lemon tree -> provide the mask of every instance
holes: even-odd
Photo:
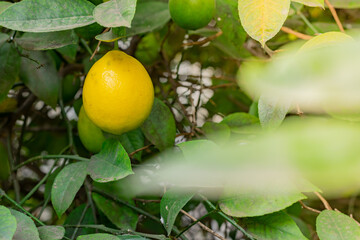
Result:
[[[0,240],[121,239],[125,240],[210,239],[291,240],[295,239],[346,240],[359,239],[360,203],[358,195],[360,187],[360,129],[359,125],[360,89],[359,0],[61,0],[0,0]]]

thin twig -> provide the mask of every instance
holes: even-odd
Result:
[[[206,231],[213,235],[222,240],[226,240],[226,239],[211,229],[207,227],[207,226],[200,222],[198,222],[199,226],[205,230]],[[181,209],[181,212],[192,220],[195,221],[197,221],[197,219],[185,211]]]
[[[154,144],[150,144],[148,145],[147,145],[134,151],[129,154],[129,157],[134,157],[132,156],[139,152],[143,150],[147,149],[153,145]]]
[[[283,32],[291,34],[295,36],[300,39],[307,40],[309,40],[313,38],[312,36],[301,33],[298,32],[291,29],[287,27],[284,27],[284,25],[281,29]]]
[[[310,207],[306,205],[301,201],[299,201],[299,202],[303,208],[304,208],[313,212],[317,213],[321,213],[322,212],[318,210]]]
[[[332,208],[325,198],[319,193],[318,192],[314,192],[314,193],[321,201],[327,210],[332,210]]]
[[[182,46],[182,47],[189,46],[199,45],[203,45],[215,39],[223,34],[222,30],[221,30],[215,34],[204,39],[199,41],[193,42],[184,43]]]
[[[342,24],[340,20],[334,7],[329,1],[330,0],[325,0],[325,2],[329,9],[333,17],[341,32],[345,32]]]

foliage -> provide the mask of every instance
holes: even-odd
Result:
[[[360,239],[359,213],[360,129],[359,67],[360,62],[358,0],[201,0],[197,1],[165,0],[7,0],[0,3],[0,240],[109,239],[234,239],[283,240],[302,239],[339,240]],[[82,108],[82,86],[92,65],[112,49],[119,49],[139,60],[150,75],[155,91],[155,98],[150,115],[137,129],[117,135],[104,132],[89,119]],[[135,110],[118,103],[108,103],[119,111],[125,108],[130,112]],[[139,107],[145,106],[144,99],[138,98]]]

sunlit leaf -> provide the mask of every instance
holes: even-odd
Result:
[[[292,0],[292,1],[304,4],[305,5],[312,7],[320,7],[324,8],[324,0]]]
[[[290,6],[290,0],[238,0],[238,5],[239,15],[242,25],[247,33],[253,38],[261,43],[262,46],[264,46],[266,42],[277,34],[285,21],[288,15]]]

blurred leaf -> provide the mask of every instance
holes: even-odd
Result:
[[[160,206],[160,210],[161,216],[163,220],[163,224],[168,234],[168,236],[171,232],[177,216],[181,210],[186,204],[188,202],[189,202],[194,195],[195,194],[191,193],[182,194],[177,191],[171,189],[167,191],[166,191],[161,200]]]
[[[13,240],[40,240],[38,231],[32,219],[24,214],[15,210],[11,209],[10,210],[11,214],[16,218],[17,226],[16,231],[12,239]]]
[[[20,66],[20,57],[14,45],[10,43],[4,43],[0,48],[0,80],[1,78],[0,85],[0,101],[4,100],[12,86],[15,82],[18,77]]]
[[[192,159],[194,153],[197,152],[205,151],[208,149],[216,149],[217,147],[217,146],[214,142],[207,140],[203,140],[199,139],[197,140],[193,140],[180,143],[177,145],[181,150],[185,158]]]
[[[38,229],[40,237],[41,240],[54,240],[63,239],[65,232],[65,231],[64,227],[60,226],[40,226],[42,227],[38,227]]]
[[[323,210],[318,216],[316,220],[316,227],[317,233],[320,239],[321,240],[347,240],[351,239],[358,240],[360,239],[360,226],[352,219],[348,216],[342,213],[336,211],[330,210]]]
[[[0,180],[7,180],[11,173],[8,156],[8,151],[6,146],[1,142],[0,143]],[[1,198],[1,193],[0,195],[0,200]],[[1,223],[0,225],[1,227]]]
[[[17,223],[16,219],[11,213],[9,209],[4,206],[1,206],[0,204],[0,239],[3,240],[12,240],[14,235],[17,228]]]
[[[300,230],[292,218],[285,213],[282,211],[263,216],[250,218],[246,218],[244,221],[246,228],[256,239],[261,240],[288,240],[292,239],[301,240],[306,240],[307,238],[303,236]]]
[[[84,235],[78,237],[77,240],[100,240],[98,239],[105,240],[119,240],[119,238],[115,235],[113,235],[105,233],[98,233],[94,234]]]
[[[259,100],[258,105],[258,109],[259,119],[262,126],[262,127],[267,128],[275,128],[279,126],[285,118],[286,115],[290,107],[290,103],[286,104],[288,105],[283,105],[283,103],[278,103],[279,99],[277,99],[276,95],[271,97],[262,95]]]
[[[10,6],[13,4],[11,2],[1,1],[0,4],[0,14],[4,11]]]
[[[95,224],[94,216],[90,207],[87,207],[87,208],[84,214],[83,213],[85,209],[86,205],[87,204],[82,204],[71,211],[65,220],[64,225],[77,225],[75,224],[88,225]],[[96,230],[91,228],[78,228],[76,235],[75,233],[75,238],[78,236],[86,234],[91,234],[96,232]],[[66,228],[66,232],[65,236],[71,238],[75,230],[75,228]]]
[[[14,112],[17,108],[18,103],[16,98],[8,98],[8,97],[1,101],[0,102],[0,113],[3,113]]]
[[[268,192],[264,189],[263,191],[257,191],[259,192],[252,191],[245,193],[246,191],[245,189],[243,193],[233,195],[226,192],[224,199],[220,201],[220,209],[227,214],[231,216],[238,217],[245,217],[260,216],[278,211],[284,209],[289,206],[298,201],[306,198],[306,196],[301,193],[294,190],[290,191],[283,189],[277,191],[273,189],[273,192]]]
[[[249,114],[254,116],[258,118],[259,116],[258,106],[258,102],[253,102],[250,107],[249,110],[248,114],[249,112]]]
[[[360,0],[329,0],[332,5],[336,8],[346,9],[359,8],[360,6]]]
[[[112,0],[102,3],[95,7],[93,14],[96,21],[101,25],[107,27],[117,27],[124,26],[130,28],[133,17],[134,18],[136,7],[136,1],[132,0]]]
[[[338,44],[343,44],[350,41],[354,41],[354,39],[348,35],[344,33],[340,32],[328,32],[319,35],[309,40],[301,47],[299,51],[306,51],[313,50],[313,49],[326,47],[340,45]]]
[[[96,193],[92,193],[92,197],[97,206],[114,225],[121,229],[126,229],[135,230],[138,220],[138,216],[133,210],[128,207],[124,205],[120,205],[113,201],[104,197],[101,195]],[[129,201],[128,204],[133,204],[133,201]]]
[[[150,32],[142,38],[138,45],[135,53],[135,57],[143,64],[148,65],[154,64],[160,57],[159,53],[160,51],[160,45],[161,43],[159,37],[156,33],[152,32]]]
[[[219,144],[224,143],[228,140],[229,140],[231,133],[229,126],[225,125],[227,124],[211,122],[207,122],[202,126],[202,130],[204,131],[206,137],[211,140]]]
[[[291,0],[295,2],[296,2],[312,7],[320,7],[324,8],[324,0]]]
[[[10,29],[27,32],[46,32],[66,30],[88,25],[94,22],[92,15],[94,5],[88,1],[84,0],[54,0],[50,1],[44,0],[23,0],[23,1],[13,4],[0,14],[0,25]]]
[[[133,130],[125,133],[119,136],[118,135],[118,139],[121,143],[127,152],[129,154],[143,147],[144,147],[144,136],[140,128]],[[138,160],[141,160],[141,157],[142,151],[140,151],[135,154],[134,155],[133,157]]]
[[[228,115],[223,119],[221,123],[228,125],[231,129],[231,130],[235,131],[242,127],[260,123],[259,122],[259,119],[256,117],[247,113],[241,112],[237,112],[239,113],[233,113]]]
[[[92,179],[97,182],[106,182],[115,181],[124,178],[129,175],[134,173],[131,168],[131,163],[128,154],[120,143],[120,142],[114,139],[107,139],[103,144],[101,151],[97,154],[92,156],[88,166],[87,170]]]
[[[238,0],[238,5],[239,15],[242,25],[247,33],[254,39],[260,42],[263,47],[267,41],[275,36],[280,30],[288,15],[289,10],[290,6],[290,0]]]
[[[21,79],[25,84],[33,93],[47,104],[54,108],[57,104],[60,82],[60,78],[54,65],[54,63],[50,57],[50,56],[45,53],[47,52],[34,51],[25,53],[29,58],[22,57],[21,62],[20,75]],[[33,60],[37,61],[38,63],[34,62]]]
[[[141,128],[143,132],[147,139],[151,141],[160,151],[164,150],[166,148],[173,146],[175,141],[176,131],[175,120],[169,108],[159,99],[155,98],[151,113],[144,123]]]
[[[19,38],[15,38],[15,42],[19,44],[23,48],[27,50],[43,50],[54,49],[73,44],[77,43],[78,38],[74,31],[70,30],[55,32],[41,33],[25,33]]]
[[[222,35],[212,41],[213,44],[230,56],[237,58],[242,58],[243,54],[242,55],[243,44],[246,38],[246,33],[243,28],[240,22],[238,11],[238,6],[237,1],[231,0],[216,0],[217,16],[217,26],[223,31]]]
[[[59,217],[67,210],[73,201],[76,195],[83,183],[86,177],[86,173],[87,163],[85,162],[79,162],[73,163],[68,165],[64,168],[61,171],[56,177],[52,189],[51,194],[51,198],[53,206],[55,211]]]

